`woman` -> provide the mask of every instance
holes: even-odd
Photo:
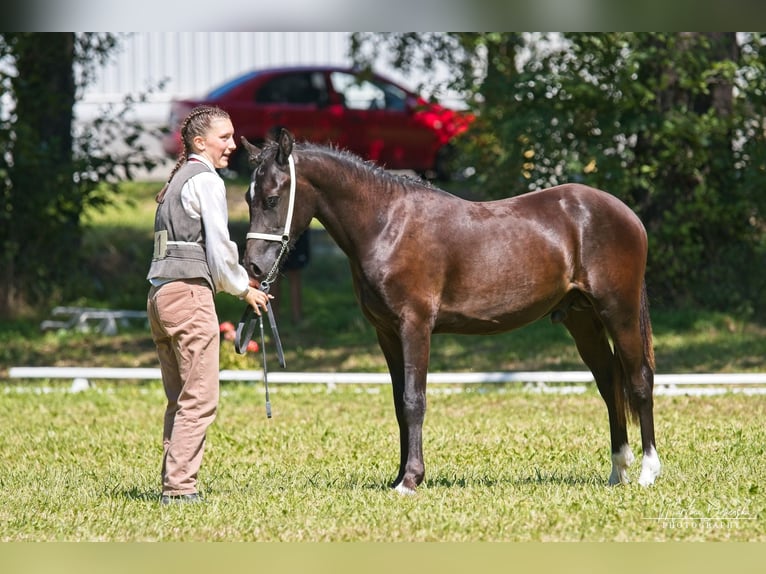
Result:
[[[270,297],[253,286],[245,269],[240,265],[237,245],[229,239],[225,184],[215,170],[226,167],[235,148],[233,125],[227,113],[218,107],[200,106],[191,111],[182,124],[181,133],[184,149],[167,183],[157,198],[158,205],[155,220],[154,253],[147,279],[151,282],[147,307],[152,336],[156,345],[167,402],[164,420],[162,474],[162,504],[200,501],[197,480],[204,450],[206,430],[215,418],[219,396],[219,325],[214,303],[214,293],[223,291],[244,299],[260,315],[260,308],[266,309]]]

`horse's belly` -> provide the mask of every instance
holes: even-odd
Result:
[[[491,274],[475,272],[469,275],[474,278],[471,282],[448,282],[440,295],[440,302],[434,327],[435,332],[475,334],[504,332],[518,328],[535,321],[548,313],[565,297],[572,287],[564,263],[548,253],[548,265],[533,272],[528,265],[521,273],[516,268]],[[538,257],[538,262],[544,258]]]
[[[433,331],[435,333],[476,334],[494,334],[517,329],[535,321],[547,314],[556,303],[559,298],[551,298],[518,308],[507,307],[500,309],[488,308],[484,310],[477,308],[459,310],[444,310],[438,314]]]

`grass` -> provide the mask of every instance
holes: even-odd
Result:
[[[326,387],[278,385],[272,389],[273,420],[265,419],[262,388],[241,384],[224,384],[220,414],[211,429],[201,480],[208,503],[198,507],[160,509],[158,504],[162,391],[159,383],[102,383],[82,394],[68,393],[69,383],[5,381],[0,394],[0,541],[441,541],[766,540],[763,488],[766,436],[762,421],[766,398],[760,396],[656,397],[657,438],[665,473],[652,488],[605,486],[609,470],[608,429],[604,405],[593,389],[579,396],[534,395],[516,386],[431,387],[425,429],[426,483],[415,497],[401,497],[387,487],[397,471],[398,439],[389,388],[343,386],[331,392]],[[304,320],[297,324],[285,313],[279,323],[290,371],[382,371],[386,369],[373,332],[354,302],[346,261],[319,228],[312,237],[312,262],[304,273]],[[124,187],[124,203],[91,215],[84,248],[91,278],[74,304],[140,309],[144,306],[146,259],[151,250],[154,185],[131,184]],[[655,309],[653,314],[658,372],[732,372],[765,370],[766,329],[733,313]],[[111,338],[94,333],[40,332],[37,325],[50,311],[43,308],[38,315],[0,324],[0,381],[12,365],[158,366],[146,328],[125,329]],[[434,340],[431,371],[584,369],[570,338],[561,327],[542,321],[518,331],[491,337],[438,336]],[[243,238],[245,222],[241,184],[230,185],[232,237]],[[216,300],[220,320],[238,321],[243,303],[221,294]],[[224,345],[221,368],[256,368],[255,358],[236,356],[231,345]],[[639,453],[637,428],[632,428],[633,449]]]
[[[432,391],[425,430],[426,482],[414,497],[402,497],[387,487],[395,475],[398,450],[391,398],[386,387],[344,387],[331,392],[320,386],[279,386],[273,393],[274,419],[264,417],[261,389],[242,384],[224,385],[220,415],[211,429],[200,482],[208,502],[201,506],[161,508],[158,503],[162,393],[159,383],[102,385],[81,394],[66,393],[64,386],[9,386],[0,396],[3,435],[0,456],[4,463],[0,481],[0,540],[7,541],[574,541],[766,540],[766,506],[760,478],[766,470],[766,431],[760,421],[766,403],[762,397],[657,397],[658,439],[665,472],[653,488],[605,486],[609,470],[606,412],[595,392],[579,396],[542,396],[515,389],[466,389],[462,392]]]

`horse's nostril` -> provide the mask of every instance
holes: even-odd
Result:
[[[257,279],[258,278],[262,275],[262,272],[258,265],[254,263],[251,263],[250,266],[249,272],[252,277]]]

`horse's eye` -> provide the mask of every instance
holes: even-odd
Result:
[[[268,210],[269,209],[273,209],[277,207],[279,201],[279,197],[277,196],[270,196],[265,199],[265,204]]]

